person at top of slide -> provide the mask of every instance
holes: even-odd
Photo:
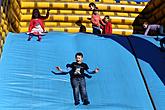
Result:
[[[49,16],[49,11],[50,11],[48,8],[46,16],[41,16],[39,11],[37,8],[33,10],[32,15],[32,19],[31,19],[28,31],[27,35],[28,33],[29,35],[28,41],[30,41],[33,35],[34,35],[38,36],[38,40],[36,41],[41,41],[42,37],[40,36],[44,35],[45,31],[46,32],[44,28],[44,25],[43,20],[47,19]]]

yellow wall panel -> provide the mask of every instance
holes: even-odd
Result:
[[[124,11],[133,12],[135,11],[135,8],[133,7],[127,6],[129,7],[124,7]]]
[[[21,21],[30,21],[32,16],[33,15],[22,15],[21,17]]]
[[[128,13],[117,13],[118,16],[122,16],[127,17],[129,16]]]
[[[53,3],[52,6],[54,8],[65,8],[65,7],[64,3]]]
[[[90,9],[89,6],[89,4],[83,4],[82,7],[84,9]]]
[[[70,21],[75,21],[79,20],[79,16],[69,16],[68,19]]]
[[[120,1],[120,4],[124,4],[129,5],[129,2],[127,1]]]
[[[59,24],[61,25],[59,26],[63,27],[67,27],[68,25],[68,27],[72,26],[72,23],[69,23],[65,22],[67,23],[63,22]]]
[[[97,4],[95,5],[101,10],[107,10],[107,5]]]
[[[102,0],[104,4],[105,3],[117,3],[113,0]]]
[[[39,8],[43,8],[44,7],[45,8],[49,8],[49,2],[37,2],[37,7]]]
[[[68,32],[72,33],[79,32],[79,28],[68,28],[68,30],[67,28]]]
[[[114,23],[121,23],[123,21],[120,19],[115,19],[111,18],[111,22]]]
[[[104,15],[114,16],[116,14],[113,12],[103,12]]]
[[[30,8],[34,8],[34,2],[22,2],[21,4],[21,8],[25,8],[26,7]]]
[[[86,11],[75,11],[75,14],[79,14],[86,15]]]
[[[23,32],[28,32],[28,27],[22,27],[20,31]]]
[[[134,21],[134,19],[125,19],[125,24],[132,24]]]
[[[72,14],[72,10],[60,10],[60,14]]]
[[[64,15],[55,15],[57,16],[53,16],[53,20],[62,21],[64,21],[65,20]]]
[[[53,28],[54,31],[60,31],[64,32],[64,28]]]
[[[68,3],[67,6],[68,4],[68,8],[75,9],[79,9],[79,3]]]
[[[130,17],[136,17],[140,14],[133,13],[129,14],[132,16]]]
[[[45,27],[50,27],[57,26],[57,22],[45,22],[44,25],[45,23]]]

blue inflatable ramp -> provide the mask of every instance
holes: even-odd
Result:
[[[151,83],[150,79],[146,79],[155,105],[153,105],[140,71],[137,63],[137,59],[140,60],[134,54],[136,50],[136,43],[132,41],[134,39],[129,39],[125,37],[115,36],[116,35],[107,38],[107,36],[101,37],[90,34],[86,34],[80,33],[72,34],[60,32],[51,32],[44,36],[41,42],[38,42],[35,36],[31,41],[27,41],[28,36],[24,33],[19,34],[13,33],[9,33],[6,40],[1,58],[0,65],[0,110],[75,110],[73,109],[80,110],[154,110],[154,106],[160,105],[162,107],[158,110],[163,110],[163,103],[165,98],[163,96],[164,91],[162,93],[162,100],[156,99],[156,93],[153,87],[158,86],[159,90],[164,90],[164,86],[161,80],[158,81],[159,77],[155,76],[162,76],[151,72],[151,77],[155,77]],[[50,71],[56,71],[54,66],[61,66],[63,69],[67,63],[71,63],[75,60],[74,56],[76,52],[82,52],[84,55],[84,62],[87,63],[91,70],[100,67],[100,72],[96,74],[92,75],[91,79],[86,79],[87,88],[88,96],[90,101],[90,105],[86,106],[81,104],[77,106],[74,105],[73,95],[72,90],[70,83],[70,75],[55,75]],[[148,67],[144,67],[144,70],[149,71]],[[143,65],[143,61],[140,61],[140,65]],[[155,85],[151,85],[156,81],[157,81]],[[144,76],[148,77],[147,74]]]

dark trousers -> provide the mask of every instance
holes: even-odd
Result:
[[[79,103],[80,99],[79,101],[79,94],[80,94],[82,102],[87,101],[88,101],[88,98],[86,89],[86,85],[85,78],[71,78],[71,84],[73,91],[74,99],[75,103]]]
[[[101,34],[101,33],[100,29],[94,28],[93,29],[93,34],[97,34],[95,35],[100,34]]]

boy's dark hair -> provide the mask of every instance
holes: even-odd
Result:
[[[109,16],[107,15],[105,15],[105,18],[109,19]]]
[[[89,7],[92,6],[96,7],[95,3],[91,2],[89,5]]]
[[[78,56],[81,56],[83,59],[83,54],[81,52],[77,52],[79,53],[76,53],[75,58]]]

